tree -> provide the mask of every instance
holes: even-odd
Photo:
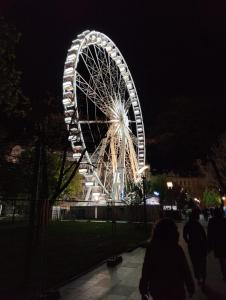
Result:
[[[49,152],[48,153],[48,163],[47,168],[48,172],[48,176],[49,194],[53,194],[55,191],[60,173],[61,166],[62,160],[62,153],[57,151],[53,152],[51,151]],[[81,195],[82,189],[82,185],[81,181],[82,179],[81,175],[77,172],[76,172],[74,177],[71,180],[68,185],[62,193],[62,196],[64,196],[67,198],[74,198],[80,195]],[[63,182],[64,184],[67,180],[70,174],[69,170],[71,166],[72,162],[67,160],[66,159],[65,166],[65,170],[67,170],[63,178]]]
[[[30,191],[30,179],[32,174],[29,166],[30,166],[29,162],[31,162],[31,158],[29,156],[29,160],[24,154],[23,161],[23,163],[17,162],[15,163],[10,161],[10,162],[6,161],[4,164],[4,173],[0,171],[0,187],[1,195],[4,199],[11,198],[18,198],[20,197],[27,198]],[[25,154],[28,155],[28,153]]]
[[[134,205],[138,205],[141,204],[143,200],[143,196],[142,185],[143,184],[139,183],[130,182],[127,186],[127,194],[128,204]]]
[[[12,157],[8,156],[8,160],[5,161],[4,165],[4,173],[0,171],[0,192],[1,196],[5,199],[10,198],[21,198],[28,199],[31,189],[32,168],[29,167],[33,164],[34,154],[34,147],[22,150],[19,156],[11,158]],[[47,172],[49,192],[50,194],[54,193],[57,183],[59,175],[61,164],[61,159],[62,153],[58,151],[53,152],[47,149]],[[81,177],[77,171],[74,177],[62,193],[64,195],[68,197],[75,197],[80,195],[82,189],[81,184]],[[63,179],[63,183],[67,180],[70,173],[71,172],[67,172]],[[65,168],[69,168],[71,163],[67,160],[65,164]]]
[[[159,192],[161,201],[163,201],[165,199],[167,192],[167,178],[165,174],[161,174],[163,175],[158,175],[152,176],[150,180],[147,184],[147,192],[152,192],[156,191]]]
[[[180,97],[182,96],[168,99],[164,99],[164,109],[161,109],[160,112],[155,114],[152,119],[152,129],[146,138],[147,144],[147,154],[153,168],[163,172],[173,171],[181,176],[196,176],[198,171],[197,168],[196,161],[198,157],[204,158],[207,154],[207,150],[209,151],[212,144],[215,143],[218,136],[225,128],[224,120],[225,102],[222,102],[222,106],[214,101],[208,102],[208,98],[197,97]],[[221,113],[215,118],[213,118],[213,112],[217,109]]]
[[[204,204],[208,207],[216,206],[220,206],[221,204],[221,197],[219,193],[214,190],[210,190],[206,189],[203,194],[203,200]]]
[[[221,189],[222,193],[226,193],[226,134],[222,134],[217,143],[212,146],[211,149],[210,156],[209,154],[205,160],[199,160],[197,161],[200,171],[206,179],[207,183],[207,186],[211,189],[217,190]]]
[[[29,100],[22,94],[21,85],[21,73],[16,68],[16,48],[20,39],[20,35],[13,26],[11,26],[5,21],[3,17],[0,17],[0,72],[1,76],[0,83],[0,149],[0,163],[4,158],[5,154],[10,146],[11,145],[20,139],[23,134],[26,123],[26,119],[29,109]]]

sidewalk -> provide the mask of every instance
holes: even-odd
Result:
[[[138,290],[138,286],[141,272],[145,249],[141,248],[139,248],[129,253],[123,253],[123,262],[115,268],[110,269],[104,264],[91,272],[66,285],[60,289],[61,300],[140,300],[140,295]],[[226,300],[226,283],[222,280],[218,263],[211,253],[208,257],[207,274],[206,294],[203,294],[199,287],[196,288],[196,292],[192,299],[193,300]],[[187,256],[186,246],[181,239],[180,243],[184,249]],[[178,226],[181,232],[182,226],[179,224]]]

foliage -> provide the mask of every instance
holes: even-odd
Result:
[[[33,168],[32,168],[34,156],[34,149],[32,148],[29,150],[24,150],[16,163],[15,162],[7,161],[4,162],[4,173],[0,171],[0,192],[3,197],[11,198],[12,197],[18,198],[19,197],[27,197],[31,190],[31,186],[33,174]],[[49,193],[52,194],[55,190],[57,183],[61,162],[61,153],[57,152],[53,153],[49,151],[47,155],[48,159],[47,165]],[[68,197],[74,197],[78,196],[81,192],[81,177],[77,173],[65,190],[63,194]],[[68,179],[69,173],[64,177],[63,184]],[[66,168],[68,168],[70,164],[67,160],[66,164]]]
[[[58,152],[48,153],[48,165],[47,163],[48,168],[49,188],[49,193],[51,194],[54,192],[59,176],[61,164],[61,153]],[[69,184],[62,193],[62,197],[63,196],[67,198],[75,198],[81,194],[82,190],[82,184],[81,179],[82,181],[82,177],[77,171],[75,175]],[[67,181],[70,174],[69,172],[66,172],[65,176],[64,176],[62,184],[63,184]],[[69,168],[71,163],[70,161],[66,161],[65,168],[67,169]]]
[[[31,189],[32,167],[32,160],[33,154],[32,150],[22,151],[21,155],[15,163],[13,160],[4,160],[2,163],[2,169],[0,173],[0,192],[2,196],[6,198],[15,197],[15,198],[20,197],[27,197]]]
[[[29,111],[29,104],[28,99],[23,96],[21,89],[21,74],[16,68],[16,48],[19,42],[20,38],[20,34],[11,26],[5,22],[4,18],[0,17],[0,72],[1,76],[0,83],[0,125],[1,161],[4,157],[3,153],[4,154],[8,147],[11,143],[19,138],[23,133],[26,126],[26,121],[25,119]]]
[[[79,196],[81,196],[82,190],[82,176],[77,172],[74,177],[66,188],[63,192],[62,194],[68,198],[75,198]]]
[[[143,196],[142,185],[140,184],[136,184],[133,182],[129,182],[127,186],[127,194],[129,201],[128,199],[128,204],[135,205],[136,205],[140,204],[143,200]]]
[[[207,186],[212,189],[221,189],[225,194],[226,190],[226,134],[223,134],[218,141],[218,142],[211,147],[211,152],[209,156],[204,160],[199,160],[197,161],[200,171],[205,178],[207,183]]]
[[[152,176],[150,180],[147,184],[149,191],[152,192],[156,191],[159,192],[160,196],[161,201],[162,200],[165,198],[167,191],[167,178],[165,174],[161,174],[163,175],[158,175]],[[148,190],[147,191],[148,193]]]
[[[3,198],[22,197],[28,196],[27,195],[29,182],[28,179],[29,178],[24,171],[24,170],[20,164],[16,164],[11,162],[5,164],[4,173],[4,175],[1,171],[0,176],[0,186],[1,196],[3,196]]]
[[[214,190],[210,190],[206,189],[203,194],[203,201],[204,203],[207,207],[212,206],[219,206],[221,203],[221,197],[219,193]]]
[[[16,54],[15,56],[16,47],[18,43],[20,38],[20,34],[16,32],[16,30],[5,22],[5,21],[1,16],[0,21],[0,54],[1,58],[0,63],[1,81],[0,90],[0,104],[1,114],[6,113],[7,115],[11,113],[15,113],[15,107],[18,108],[20,100],[21,93],[20,84],[21,77],[21,73],[17,71],[15,66],[15,62]]]
[[[182,176],[196,175],[197,167],[195,164],[197,157],[203,157],[206,153],[206,151],[216,139],[217,134],[219,134],[219,129],[221,121],[219,118],[214,118],[214,127],[211,121],[213,119],[212,110],[210,109],[203,111],[203,105],[206,105],[206,99],[198,98],[199,99],[178,96],[180,97],[175,98],[165,99],[164,108],[157,114],[154,117],[151,135],[147,140],[148,144],[147,146],[150,151],[147,151],[147,155],[151,154],[149,159],[151,162],[152,168],[160,170],[174,171]]]

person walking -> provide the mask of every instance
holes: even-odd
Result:
[[[179,237],[179,233],[176,225],[174,221],[170,219],[165,218],[162,219],[155,225],[152,238],[147,248],[144,260],[141,279],[140,280],[139,288],[142,299],[148,299],[151,294],[153,300],[185,300],[186,298],[185,285],[191,298],[195,290],[193,279],[183,250],[178,243]]]
[[[201,224],[199,222],[200,209],[193,209],[191,213],[190,217],[188,221],[185,225],[183,231],[183,237],[186,242],[188,246],[188,250],[192,264],[194,272],[195,277],[199,285],[201,285],[204,289],[206,277],[206,268],[207,246],[207,239],[205,231]]]
[[[215,208],[214,212],[213,213],[213,218],[210,219],[208,225],[207,235],[208,241],[208,247],[209,251],[213,250],[214,252],[215,257],[219,260],[220,268],[223,276],[223,280],[225,280],[226,282],[226,239],[224,235],[225,235],[226,229],[226,220],[224,217],[223,211],[219,208]]]
[[[208,222],[209,216],[208,208],[204,208],[203,211],[204,220],[207,222]]]

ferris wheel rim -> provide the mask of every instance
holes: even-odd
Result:
[[[139,99],[134,81],[126,61],[121,52],[114,42],[106,35],[100,32],[92,30],[94,31],[86,31],[79,35],[77,37],[72,43],[71,47],[68,51],[69,53],[67,57],[70,55],[70,50],[75,46],[77,53],[73,62],[73,71],[74,69],[73,80],[74,104],[76,107],[77,103],[76,95],[77,89],[76,81],[77,75],[77,68],[80,57],[83,49],[92,45],[96,45],[106,51],[107,45],[112,46],[112,49],[114,49],[122,63],[126,68],[126,72],[125,74],[119,69],[121,75],[123,79],[128,93],[130,97],[131,105],[133,111],[136,124],[136,129],[137,137],[139,135],[140,139],[138,139],[138,151],[137,156],[139,169],[143,168],[145,163],[145,133],[144,129],[143,118]],[[87,147],[82,133],[81,125],[78,120],[78,127],[80,131],[81,140],[84,148]],[[92,164],[90,154],[86,151],[85,155],[87,160],[89,164]],[[98,36],[102,40],[106,42],[105,47],[97,43]],[[101,182],[96,174],[97,181],[98,180],[102,187],[104,187]],[[65,70],[67,70],[67,59],[65,63]],[[76,111],[76,117],[79,119],[78,111]],[[110,55],[107,51],[108,57],[114,60]],[[127,84],[129,81],[131,88],[129,89]],[[135,108],[139,112],[135,114]],[[127,81],[124,76],[122,76],[126,74],[127,78]],[[139,146],[142,146],[142,152]],[[93,170],[94,175],[96,170]],[[133,97],[131,96],[133,92]]]

